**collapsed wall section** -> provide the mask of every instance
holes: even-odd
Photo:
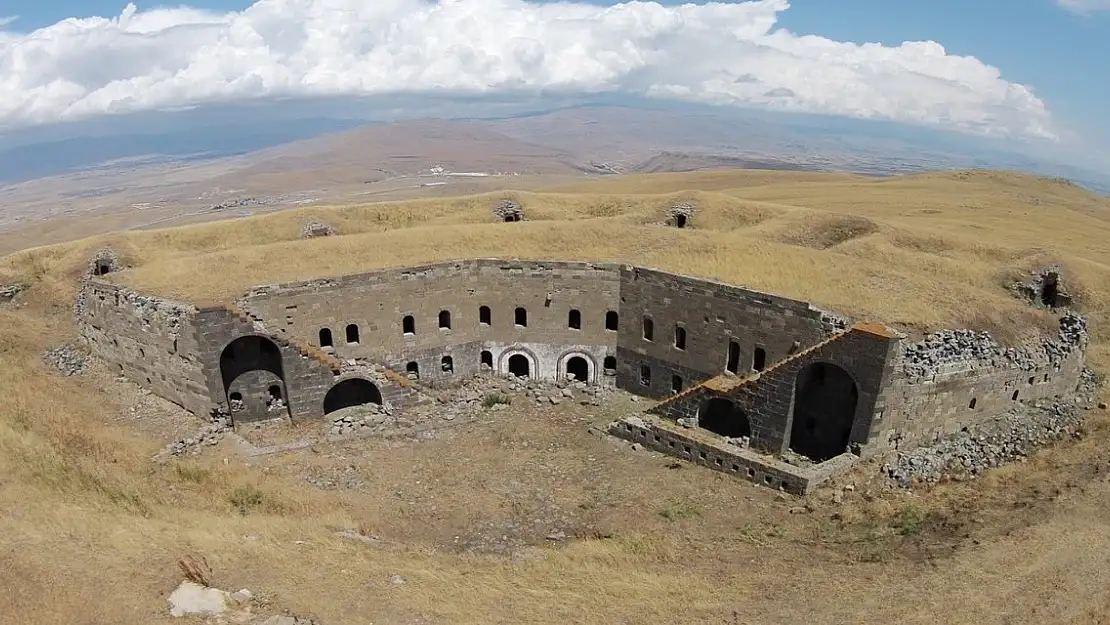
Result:
[[[90,277],[83,282],[75,304],[75,312],[79,333],[93,355],[107,363],[111,369],[142,387],[199,415],[206,415],[211,407],[203,364],[199,355],[203,352],[196,341],[196,309],[190,305],[140,293]]]
[[[985,333],[963,330],[953,330],[935,333],[916,343],[908,344],[896,355],[891,382],[883,396],[873,438],[877,449],[906,449],[929,443],[967,427],[990,420],[1014,408],[1017,403],[1069,395],[1076,390],[1086,363],[1087,331],[1085,318],[1070,312],[1061,317],[1058,334],[1026,348],[1005,348]]]
[[[586,371],[596,381],[604,373],[606,359],[616,355],[620,276],[616,265],[566,262],[477,259],[386,270],[256,288],[239,300],[238,305],[266,322],[272,331],[321,348],[343,360],[364,359],[381,362],[399,372],[414,371],[424,381],[447,380],[480,371],[484,365],[504,374],[527,368],[529,375],[550,378],[563,377],[568,371]]]
[[[620,304],[623,317],[618,339],[617,360],[618,385],[634,393],[661,399],[727,371],[741,375],[764,368],[827,338],[831,333],[846,328],[846,321],[803,302],[758,292],[718,282],[625,265],[620,272]]]

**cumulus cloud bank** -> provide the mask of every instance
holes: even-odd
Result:
[[[1073,12],[1083,14],[1091,13],[1101,11],[1110,11],[1110,0],[1057,0],[1057,4],[1066,9]]]
[[[1026,87],[1003,79],[998,69],[971,57],[950,55],[936,42],[906,42],[899,46],[845,43],[775,28],[779,15],[790,8],[788,0],[764,0],[665,7],[653,2],[631,2],[608,7],[568,2],[541,4],[518,0],[259,0],[245,11],[222,14],[182,7],[139,12],[130,4],[117,18],[71,18],[27,34],[0,31],[0,126],[21,126],[111,114],[254,98],[407,94],[622,93],[661,98],[929,124],[980,134],[1056,138],[1044,103]]]

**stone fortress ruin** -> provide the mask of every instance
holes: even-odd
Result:
[[[494,259],[460,260],[253,288],[231,303],[178,303],[115,284],[115,257],[99,254],[79,292],[75,308],[81,334],[91,353],[134,383],[198,415],[232,419],[236,423],[275,419],[311,420],[350,406],[378,404],[398,412],[432,401],[426,391],[480,373],[611,386],[649,400],[641,412],[610,423],[608,432],[643,446],[767,486],[803,494],[857,460],[895,449],[909,449],[994,417],[1017,403],[1072,394],[1085,367],[1086,320],[1070,311],[1061,312],[1058,336],[1032,348],[1005,348],[985,334],[967,331],[940,332],[917,342],[883,325],[852,322],[803,302],[712,281],[622,264]]]

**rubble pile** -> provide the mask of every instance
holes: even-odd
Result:
[[[900,487],[907,488],[915,484],[969,479],[992,467],[996,467],[1028,456],[1038,447],[1075,435],[1082,425],[1084,411],[1082,407],[1092,405],[1097,391],[1097,380],[1092,371],[1086,369],[1082,375],[1077,394],[1074,399],[1043,400],[1030,405],[1022,405],[988,422],[966,428],[962,431],[931,444],[897,454],[881,468],[887,478]]]
[[[200,428],[192,437],[179,440],[169,444],[157,455],[162,456],[174,456],[199,455],[205,447],[215,446],[219,443],[224,433],[231,431],[231,424],[230,419],[223,415],[217,415],[213,421]]]
[[[44,353],[43,358],[46,363],[55,368],[67,376],[79,375],[86,370],[88,363],[88,355],[71,344],[66,344],[50,350]]]
[[[1079,314],[1069,311],[1060,317],[1058,335],[1053,338],[1043,338],[1038,349],[1005,347],[1001,345],[988,333],[965,329],[945,330],[929,334],[921,341],[905,345],[902,364],[904,373],[909,377],[928,377],[939,373],[944,367],[959,363],[966,363],[970,368],[983,367],[1007,366],[1026,371],[1032,370],[1047,363],[1055,363],[1086,344],[1088,335],[1086,319]]]

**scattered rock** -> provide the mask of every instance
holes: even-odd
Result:
[[[44,361],[49,365],[54,367],[67,376],[80,375],[86,370],[88,362],[88,355],[71,344],[66,344],[48,351],[43,356]]]
[[[18,283],[7,285],[0,285],[0,302],[9,302],[13,300],[21,293],[25,290],[25,285]]]
[[[207,447],[215,446],[219,443],[224,433],[231,430],[230,420],[227,416],[217,414],[210,423],[205,425],[193,436],[170,443],[160,453],[155,455],[155,459],[173,456],[198,455]]]
[[[228,592],[214,588],[209,588],[190,581],[183,581],[168,597],[171,616],[180,617],[191,615],[197,615],[208,616],[221,614],[228,611],[231,596]]]
[[[928,335],[921,341],[905,345],[902,363],[904,373],[911,378],[924,378],[931,377],[955,366],[971,368],[1008,366],[1026,371],[1033,370],[1044,364],[1055,364],[1078,348],[1085,346],[1088,340],[1088,335],[1086,318],[1070,311],[1059,317],[1059,330],[1055,338],[1043,338],[1038,347],[1006,348],[993,339],[989,333],[964,329],[939,331]]]
[[[977,425],[928,445],[924,445],[908,451],[896,453],[893,459],[883,465],[883,471],[894,484],[907,488],[919,483],[932,483],[973,478],[990,468],[1029,456],[1037,447],[1077,434],[1082,424],[1083,412],[1079,407],[1095,390],[1095,375],[1086,369],[1081,376],[1077,399],[1044,400],[1031,405],[1022,405],[988,422]]]
[[[390,575],[389,582],[394,585],[402,585],[406,583],[406,580],[401,576],[397,574]]]

